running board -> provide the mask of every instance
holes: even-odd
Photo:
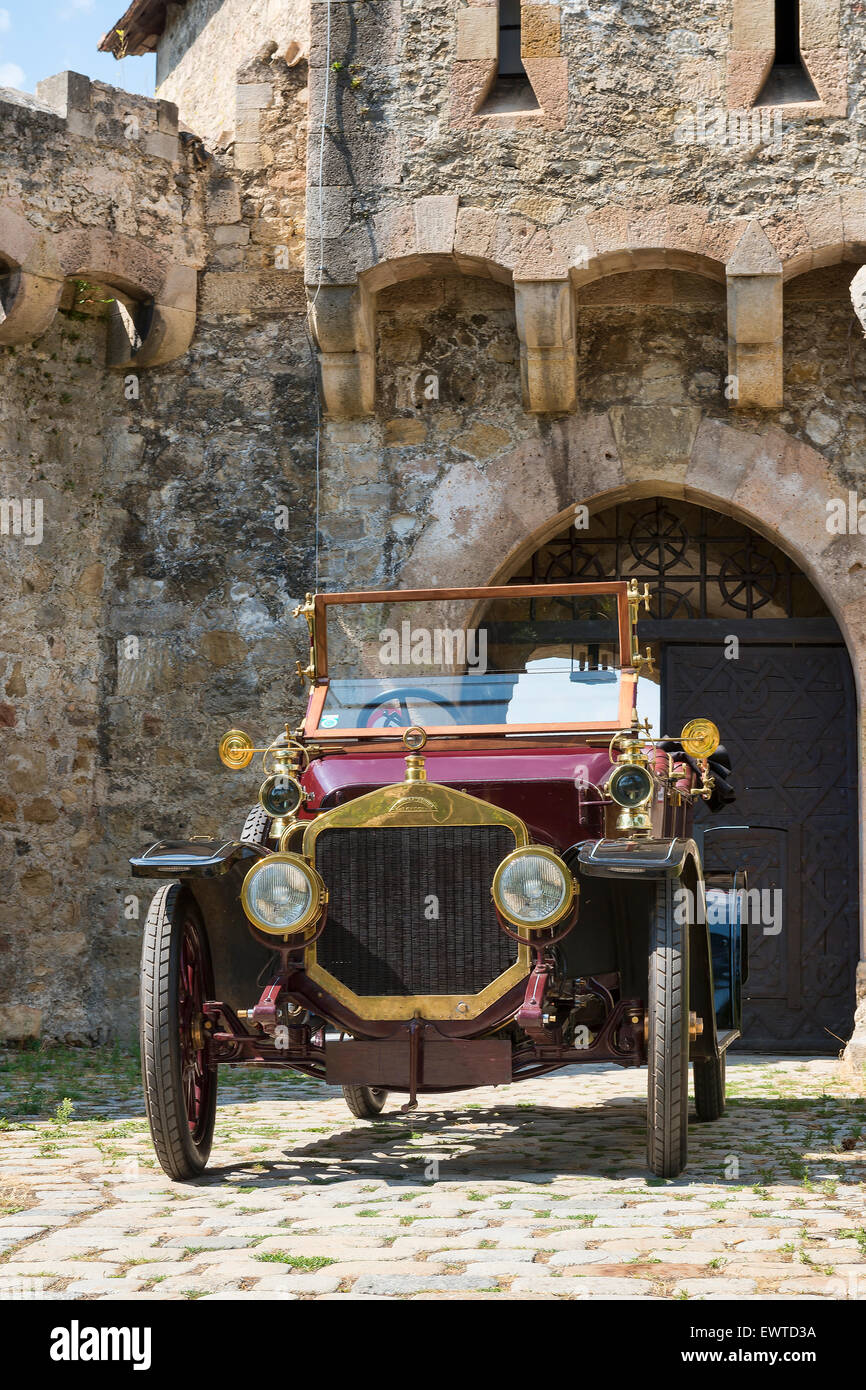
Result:
[[[728,1029],[719,1031],[717,1042],[720,1054],[724,1054],[731,1044],[741,1036],[740,1029]]]

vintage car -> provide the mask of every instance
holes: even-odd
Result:
[[[310,627],[309,700],[303,724],[259,748],[236,728],[224,735],[218,751],[225,766],[241,771],[262,753],[260,798],[237,837],[161,841],[130,861],[135,875],[164,878],[147,917],[142,958],[141,1039],[147,1110],[156,1152],[166,1172],[181,1180],[204,1169],[211,1146],[220,1065],[295,1069],[341,1086],[351,1113],[362,1119],[379,1116],[390,1092],[405,1093],[408,1111],[426,1094],[516,1082],[579,1063],[648,1067],[647,1165],[664,1178],[678,1174],[686,1164],[689,1061],[693,1062],[697,1118],[712,1121],[725,1109],[725,1051],[739,1035],[745,954],[741,875],[707,886],[692,815],[699,800],[714,810],[732,798],[727,755],[710,720],[693,719],[676,738],[653,739],[637,700],[659,694],[651,657],[637,650],[637,611],[650,597],[632,581],[316,595],[295,610]]]

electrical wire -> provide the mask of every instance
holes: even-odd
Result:
[[[316,348],[311,318],[324,280],[324,215],[323,178],[325,145],[330,88],[331,58],[331,28],[332,0],[327,0],[325,82],[321,120],[318,172],[318,222],[319,260],[315,292],[308,305],[305,326],[312,363],[316,410],[315,445],[315,542],[314,565],[314,592],[318,592],[320,575],[320,533],[322,408]]]

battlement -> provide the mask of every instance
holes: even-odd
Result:
[[[90,79],[76,72],[66,71],[37,83],[35,98],[9,89],[0,90],[0,102],[7,107],[19,108],[21,119],[57,117],[68,133],[116,147],[128,149],[131,141],[136,142],[144,155],[176,162],[179,157],[179,128],[177,107],[169,101],[132,94]]]

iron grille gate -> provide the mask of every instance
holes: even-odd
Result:
[[[850,664],[840,631],[806,576],[770,542],[728,517],[690,503],[658,498],[622,504],[592,516],[586,531],[572,526],[538,549],[512,583],[632,579],[648,584],[653,598],[651,616],[639,623],[639,641],[652,643],[661,673],[662,722],[667,731],[679,728],[685,719],[703,714],[717,721],[732,755],[738,798],[731,808],[715,817],[701,809],[698,822],[714,832],[706,840],[707,866],[723,868],[745,863],[753,888],[782,892],[782,930],[770,935],[758,924],[751,929],[751,970],[744,1013],[744,1048],[837,1051],[852,1027],[855,966],[859,954],[857,795],[855,704]],[[725,638],[733,634],[741,642],[737,660],[724,657]],[[746,834],[733,828],[745,824],[755,827]]]

